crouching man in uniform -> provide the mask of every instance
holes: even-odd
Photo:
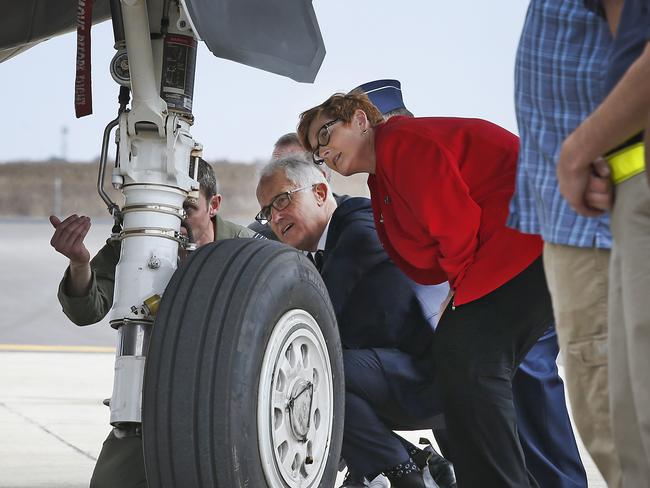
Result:
[[[58,252],[69,258],[70,263],[59,286],[58,297],[64,312],[73,323],[82,326],[98,322],[109,312],[113,302],[115,271],[120,255],[120,242],[109,240],[92,260],[83,242],[91,226],[89,217],[73,215],[62,221],[52,215],[49,220],[56,229],[50,243]],[[193,237],[193,241],[199,246],[218,240],[231,238],[260,236],[251,230],[223,219],[218,214],[222,196],[217,191],[216,178],[212,167],[200,158],[198,172],[199,198],[186,200],[184,207],[187,216],[183,225]],[[116,437],[114,429],[105,440],[94,470],[90,484],[90,488],[147,488],[145,471],[141,436]]]
[[[336,316],[344,349],[343,353],[346,389],[346,409],[342,454],[350,470],[359,480],[346,480],[344,487],[364,486],[362,479],[372,480],[382,472],[395,488],[438,486],[443,487],[456,486],[451,465],[437,455],[422,466],[416,463],[419,450],[393,434],[392,430],[430,429],[442,424],[441,407],[433,386],[433,368],[430,360],[433,332],[423,313],[415,292],[415,285],[390,261],[376,234],[370,200],[363,198],[340,197],[335,199],[321,170],[299,156],[291,156],[270,162],[262,171],[256,195],[261,209],[256,219],[261,223],[268,223],[281,241],[308,253],[318,269],[329,292]],[[444,463],[446,469],[441,474],[431,469],[431,463]],[[437,485],[433,483],[431,472],[436,474]]]

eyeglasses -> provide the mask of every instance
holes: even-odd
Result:
[[[321,127],[317,133],[317,145],[312,154],[313,162],[318,165],[322,165],[324,163],[324,159],[320,157],[319,151],[321,147],[325,146],[329,143],[331,135],[330,127],[342,120],[340,119],[335,119],[326,123]]]
[[[293,194],[309,188],[313,188],[316,184],[306,186],[284,192],[277,195],[271,200],[270,204],[261,208],[261,209],[255,217],[256,221],[264,225],[270,221],[272,217],[272,209],[279,211],[286,209],[291,204],[291,195]]]

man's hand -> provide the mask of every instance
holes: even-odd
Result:
[[[84,243],[84,240],[91,226],[90,218],[83,216],[78,216],[74,214],[61,221],[58,217],[51,215],[49,219],[55,230],[54,234],[50,242],[56,251],[69,258],[70,262],[77,265],[82,264],[89,263],[90,259],[90,254]]]
[[[602,213],[611,209],[613,202],[613,184],[611,180],[611,170],[608,162],[599,157],[593,164],[585,196],[585,200],[587,204],[591,209]]]
[[[74,214],[62,221],[57,216],[50,216],[49,219],[55,230],[55,231],[50,243],[55,250],[67,257],[70,261],[69,270],[70,270],[67,291],[70,296],[86,296],[91,282],[90,254],[84,243],[84,240],[91,226],[90,218],[83,216],[78,216]]]
[[[603,211],[591,208],[586,199],[588,189],[592,172],[592,166],[593,160],[585,159],[580,150],[580,145],[575,142],[571,134],[563,143],[561,150],[557,168],[557,174],[560,192],[575,211],[580,214],[586,216],[598,216]]]

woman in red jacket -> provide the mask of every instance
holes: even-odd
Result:
[[[381,114],[365,95],[336,95],[301,115],[298,132],[303,144],[312,151],[315,164],[323,163],[344,176],[367,172],[377,231],[385,248],[393,260],[409,277],[422,284],[437,284],[448,280],[453,293],[438,325],[434,360],[436,377],[443,397],[451,454],[460,487],[527,487],[538,485],[527,472],[517,434],[511,380],[519,363],[552,320],[552,309],[541,262],[542,242],[539,237],[520,233],[505,226],[509,201],[514,189],[518,144],[518,137],[491,123],[478,119],[393,117],[385,123]]]

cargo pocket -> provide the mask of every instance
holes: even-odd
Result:
[[[568,343],[566,354],[566,360],[586,366],[590,366],[594,367],[607,365],[608,357],[608,346],[606,334],[601,334],[585,340],[577,340]]]

